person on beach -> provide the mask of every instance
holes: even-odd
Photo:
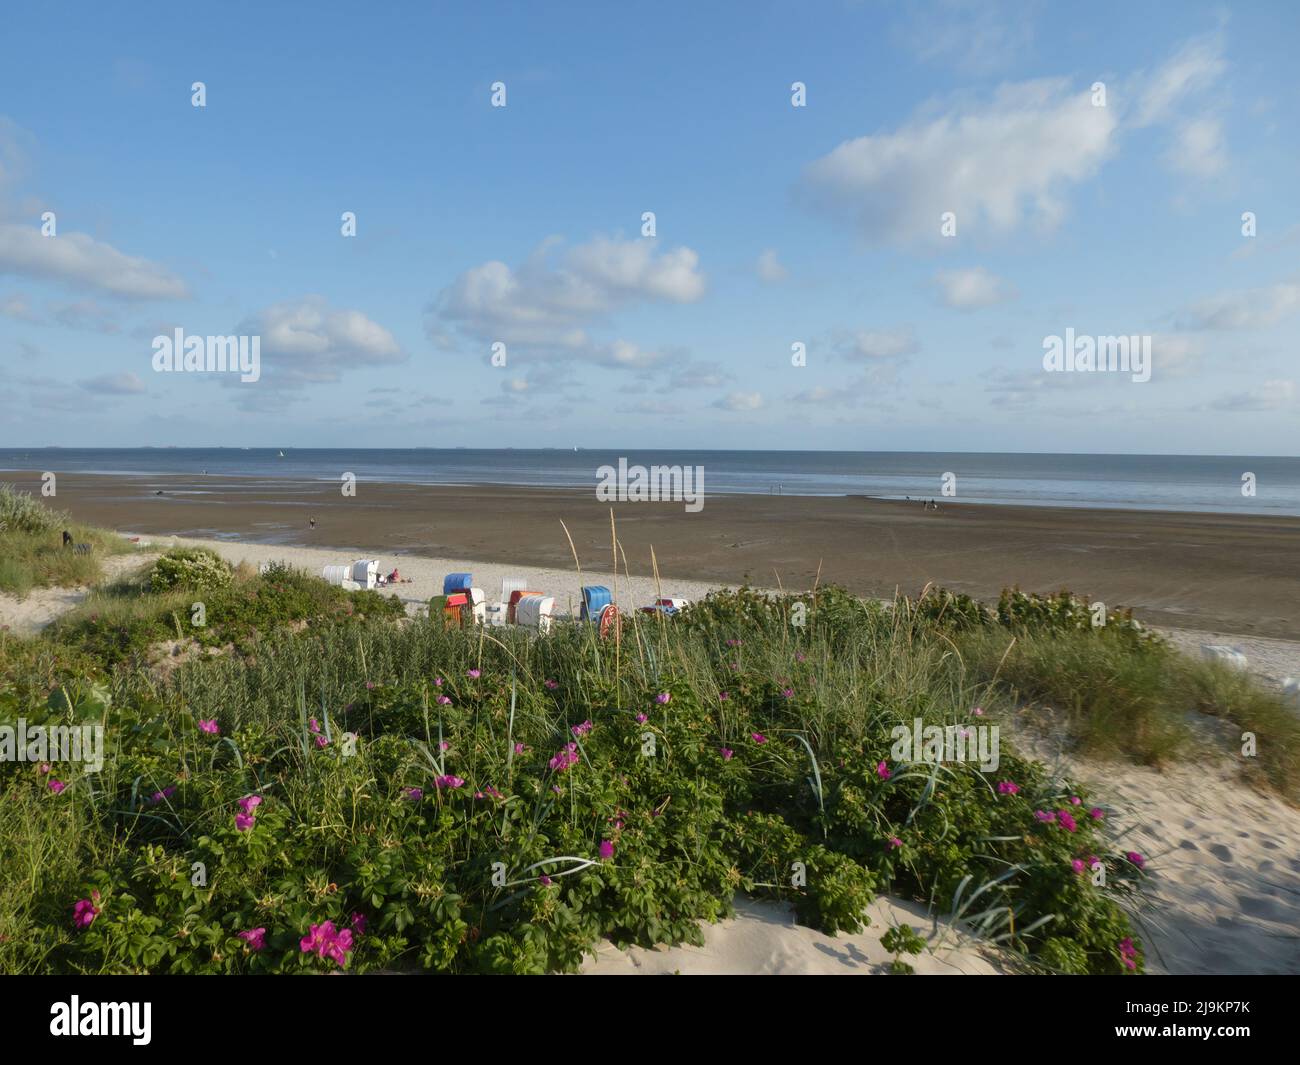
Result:
[[[316,526],[316,520],[313,515],[309,520],[310,527],[314,530]]]
[[[62,533],[62,543],[65,548],[73,544],[73,538],[69,531],[65,530]]]

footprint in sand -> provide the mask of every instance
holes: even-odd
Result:
[[[1178,844],[1181,849],[1191,850],[1195,851],[1200,849],[1198,845],[1193,841],[1189,839],[1184,839]]]
[[[1209,848],[1209,853],[1225,863],[1230,863],[1234,860],[1232,854],[1228,847],[1223,844],[1215,844]]]
[[[1237,895],[1238,904],[1242,912],[1250,916],[1262,919],[1272,920],[1277,918],[1277,906],[1274,900],[1246,895]]]

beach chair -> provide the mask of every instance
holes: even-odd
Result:
[[[443,595],[448,596],[457,593],[469,593],[472,585],[472,573],[452,573],[445,576],[443,587]]]
[[[612,596],[609,589],[604,586],[583,586],[581,590],[582,598],[579,619],[583,621],[597,620],[606,606],[612,604]]]
[[[510,623],[517,623],[517,605],[523,597],[536,596],[541,596],[545,593],[536,590],[516,589],[510,593],[507,609],[507,621]]]
[[[351,581],[352,565],[326,565],[322,571],[322,578],[328,583],[335,586],[342,586],[345,581]]]
[[[74,552],[79,555],[88,555],[92,553],[93,547],[91,543],[78,543],[74,545]]]
[[[508,605],[511,600],[512,593],[516,591],[528,589],[528,582],[523,579],[511,577],[503,577],[501,583],[501,593],[499,602]]]
[[[378,560],[368,559],[360,559],[352,561],[350,578],[363,588],[372,589],[378,585],[379,565]]]
[[[516,604],[516,621],[521,626],[536,629],[540,632],[549,632],[553,621],[554,597],[540,594],[529,594],[521,597]]]

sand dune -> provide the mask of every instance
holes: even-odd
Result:
[[[1139,916],[1151,971],[1184,974],[1300,973],[1300,810],[1243,785],[1227,759],[1156,770],[1129,765],[1080,762],[1051,749],[1032,736],[1021,735],[1031,752],[1074,778],[1090,783],[1108,805],[1112,830],[1123,834],[1123,846],[1149,856],[1147,906]],[[1001,971],[996,962],[953,928],[933,924],[920,905],[882,897],[871,907],[872,926],[858,935],[833,938],[795,924],[784,908],[761,902],[738,902],[736,918],[704,929],[705,947],[620,951],[608,944],[583,969],[590,973],[882,973],[890,959],[878,939],[893,924],[907,922],[928,937],[932,951],[911,960],[920,973],[985,973]],[[615,584],[609,572],[583,572],[581,579],[573,570],[482,563],[466,560],[380,555],[386,571],[396,566],[413,581],[383,590],[402,599],[411,613],[426,605],[449,571],[470,571],[493,600],[504,576],[520,577],[557,598],[557,609],[567,612],[577,604],[580,584]],[[349,561],[355,555],[347,551],[157,537],[138,554],[108,559],[113,575],[150,561],[161,550],[183,544],[208,546],[233,563],[279,560],[317,572],[326,564]],[[1170,634],[1180,646],[1194,654],[1202,642],[1231,642],[1246,650],[1255,668],[1272,683],[1282,673],[1300,674],[1300,643],[1183,631]],[[0,595],[0,625],[32,633],[83,598],[85,590],[39,590],[22,602]],[[653,578],[618,578],[619,598],[625,609],[651,602],[659,592]],[[715,585],[664,579],[662,593],[698,598]]]

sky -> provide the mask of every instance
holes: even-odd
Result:
[[[1300,4],[1175,2],[681,3],[422,4],[22,4],[5,12],[0,96],[0,446],[587,447],[1300,454],[1300,69]],[[259,337],[260,376],[156,370],[154,339],[183,335]],[[1150,374],[1046,370],[1048,338],[1127,336],[1150,348]]]

